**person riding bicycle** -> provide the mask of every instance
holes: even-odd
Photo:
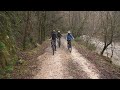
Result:
[[[59,47],[60,47],[62,34],[61,34],[59,30],[57,33],[58,41],[58,43]]]
[[[63,35],[59,32],[61,31],[58,31],[57,36],[59,38],[63,37],[61,36]]]
[[[55,46],[55,52],[56,50],[56,44],[57,34],[55,30],[54,29],[51,33],[51,38],[53,42],[54,40]],[[51,43],[52,45],[52,42]]]
[[[75,39],[74,38],[70,31],[69,30],[66,38],[67,40],[67,44],[71,46],[71,40]],[[70,48],[72,47],[68,47],[68,49]]]

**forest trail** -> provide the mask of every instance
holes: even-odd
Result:
[[[99,71],[98,71],[96,67],[85,58],[73,47],[73,49],[71,53],[69,52],[68,51],[66,47],[67,45],[66,41],[63,37],[61,41],[62,44],[60,48],[59,49],[57,45],[57,52],[56,50],[55,55],[52,55],[52,52],[51,47],[49,47],[47,48],[45,53],[37,58],[39,61],[37,62],[41,64],[39,65],[38,63],[38,67],[36,75],[32,78],[37,79],[100,79]]]

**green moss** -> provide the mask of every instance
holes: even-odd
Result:
[[[0,41],[0,50],[1,52],[4,48],[5,50],[5,44],[4,43]]]
[[[80,41],[80,37],[76,37],[75,40],[76,41]]]
[[[13,66],[11,65],[5,67],[5,72],[7,73],[11,73],[13,70]]]
[[[0,68],[0,76],[1,80],[3,78],[11,78],[11,75],[14,69],[14,64],[15,66],[17,59],[18,61],[18,57],[16,55],[12,58],[11,58],[10,62],[3,68]]]

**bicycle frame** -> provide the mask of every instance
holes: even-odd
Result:
[[[53,51],[53,55],[54,55],[55,49],[55,41],[53,40],[51,40],[51,46]]]
[[[71,53],[72,49],[71,41],[68,41],[67,46],[69,51],[70,51]]]
[[[61,41],[59,37],[58,39],[58,44],[59,48],[61,44]]]

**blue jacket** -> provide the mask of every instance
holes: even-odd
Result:
[[[67,34],[67,35],[66,39],[69,40],[73,40],[74,38],[72,34]]]

